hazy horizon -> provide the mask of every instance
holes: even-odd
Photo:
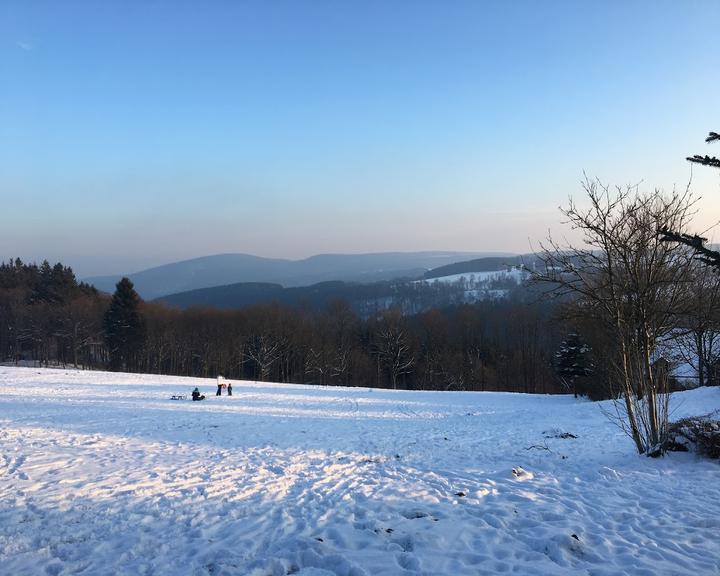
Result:
[[[218,253],[242,253],[299,260],[315,254],[411,251],[528,252],[551,231],[557,236],[565,234],[557,207],[582,194],[583,172],[614,184],[641,183],[647,189],[691,186],[702,199],[695,229],[702,232],[720,218],[720,179],[715,169],[692,169],[685,156],[718,152],[703,142],[709,130],[719,130],[716,24],[720,19],[720,3],[712,1],[554,2],[304,2],[4,2],[0,8],[0,71],[7,80],[0,96],[0,196],[3,212],[0,258],[61,261],[82,277],[135,272],[157,265]]]
[[[134,269],[127,268],[107,273],[95,273],[87,274],[73,266],[70,261],[61,261],[64,265],[72,267],[77,277],[81,279],[103,276],[113,276],[128,275],[171,264],[205,258],[210,258],[218,256],[239,255],[244,255],[261,258],[284,260],[296,262],[319,256],[371,255],[376,254],[390,254],[394,253],[403,254],[436,253],[443,254],[461,254],[465,253],[469,255],[468,260],[477,257],[511,255],[521,255],[517,253],[508,251],[463,251],[441,250],[395,251],[390,250],[381,252],[325,252],[294,258],[287,258],[280,256],[261,256],[254,254],[236,252],[227,253],[207,254],[174,260],[160,260],[148,259],[149,264],[140,268]],[[28,261],[40,264],[41,260],[34,259]],[[54,264],[55,260],[50,262]]]

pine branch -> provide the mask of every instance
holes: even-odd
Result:
[[[682,233],[678,233],[665,229],[659,230],[660,240],[665,242],[672,241],[688,246],[694,250],[696,258],[700,261],[710,266],[720,270],[720,252],[709,249],[704,244],[708,239],[699,236]]]
[[[690,162],[697,163],[702,165],[720,168],[720,159],[713,157],[708,156],[694,155],[694,156],[685,158]]]
[[[694,155],[694,156],[686,158],[688,161],[706,166],[708,166],[720,168],[720,159],[706,155],[705,156],[699,155]],[[710,143],[714,141],[720,141],[720,134],[711,131],[708,136],[705,140],[706,143]]]

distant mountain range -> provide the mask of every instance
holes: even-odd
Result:
[[[260,283],[277,284],[284,288],[304,286],[330,281],[338,281],[358,283],[370,283],[406,277],[421,278],[429,270],[474,258],[503,256],[508,258],[513,255],[499,253],[453,252],[390,252],[365,254],[322,254],[299,260],[266,258],[243,254],[223,254],[192,259],[160,266],[127,275],[143,298],[149,300],[172,294],[241,283]],[[122,275],[83,278],[85,282],[92,284],[100,290],[111,293]],[[264,290],[273,291],[269,286],[247,289],[261,294]]]

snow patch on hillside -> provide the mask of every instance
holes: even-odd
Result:
[[[514,267],[508,270],[463,273],[434,278],[415,281],[420,283],[431,284],[435,283],[458,286],[462,287],[462,302],[471,303],[486,300],[496,300],[506,298],[511,289],[521,285],[529,276],[527,272],[519,268]]]
[[[422,282],[432,282],[437,281],[445,283],[455,283],[461,281],[465,281],[469,283],[488,283],[492,281],[505,280],[509,280],[519,284],[529,277],[528,273],[519,268],[513,268],[509,270],[493,271],[471,272],[446,276],[424,280]]]

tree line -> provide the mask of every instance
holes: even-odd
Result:
[[[27,264],[18,259],[0,265],[0,358],[7,362],[33,361],[41,364],[213,378],[220,373],[228,378],[312,384],[436,390],[493,390],[550,393],[563,392],[562,384],[555,372],[553,358],[562,335],[553,317],[557,305],[520,297],[437,308],[406,315],[398,308],[384,309],[366,318],[343,300],[334,301],[321,309],[267,303],[232,311],[209,308],[174,309],[161,303],[141,301],[129,280],[123,278],[112,297],[76,280],[71,269],[60,264]]]

